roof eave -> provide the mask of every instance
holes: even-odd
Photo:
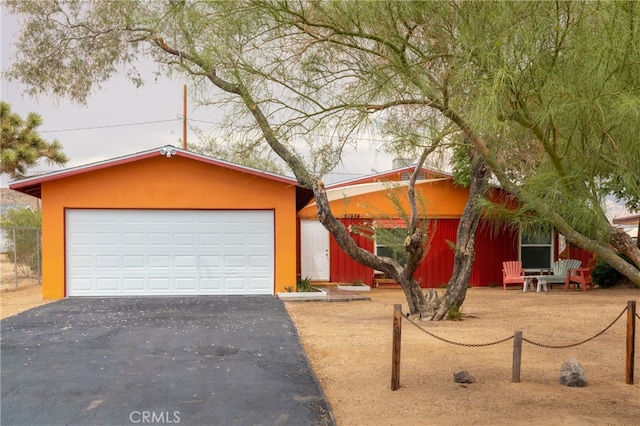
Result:
[[[292,178],[220,160],[170,146],[166,146],[94,163],[78,166],[49,173],[20,179],[9,183],[9,188],[23,193],[41,198],[41,187],[42,183],[102,169],[145,159],[161,155],[169,157],[178,156],[187,158],[245,173],[247,173],[294,186],[298,186],[298,182]]]

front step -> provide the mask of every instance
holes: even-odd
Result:
[[[374,287],[377,288],[398,289],[402,288],[401,287],[398,282],[392,279],[384,278],[376,278],[378,279],[374,279]]]

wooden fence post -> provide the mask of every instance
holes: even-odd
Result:
[[[627,327],[626,350],[626,359],[625,380],[626,384],[634,384],[634,368],[635,346],[636,312],[636,301],[628,301],[627,312]]]
[[[400,304],[394,304],[393,327],[392,359],[391,391],[394,391],[400,388],[400,366],[401,344],[402,309]]]
[[[520,381],[521,362],[522,348],[522,331],[515,331],[514,334],[513,359],[512,368],[512,383],[519,383]]]

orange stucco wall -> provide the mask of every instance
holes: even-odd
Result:
[[[43,267],[43,297],[56,299],[65,297],[65,208],[169,209],[262,209],[274,211],[275,229],[275,293],[296,284],[296,226],[295,187],[285,183],[178,156],[167,158],[159,155],[153,157],[42,183]]]
[[[402,201],[402,209],[406,212],[410,212],[407,197],[407,187],[403,186],[354,196],[347,199],[340,198],[330,202],[331,210],[336,217],[358,217],[363,218],[398,217],[398,207],[391,201],[390,192],[394,192],[396,197]],[[419,213],[431,218],[457,218],[461,215],[468,198],[468,190],[459,186],[454,185],[451,180],[443,180],[416,185],[416,193],[420,194],[418,199]],[[313,202],[298,213],[298,218],[317,218],[317,207]]]

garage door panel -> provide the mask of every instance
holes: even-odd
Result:
[[[219,268],[221,264],[221,256],[215,255],[201,255],[200,257],[199,255],[200,263],[200,267],[203,268]]]
[[[170,290],[171,286],[170,285],[170,279],[167,277],[152,277],[150,278],[149,279],[149,286],[151,290],[161,290],[166,291]]]
[[[117,294],[119,289],[119,280],[116,278],[98,278],[96,281],[97,287],[97,291],[102,293],[103,292],[109,292],[107,293]]]
[[[131,232],[125,231],[121,233],[123,246],[128,247],[134,246],[136,247],[140,247],[144,246],[145,241],[144,234],[139,232]]]
[[[122,260],[123,264],[122,265],[124,269],[136,270],[143,270],[145,263],[145,257],[142,255],[123,255]]]
[[[76,270],[93,270],[94,268],[93,261],[93,257],[88,255],[77,255],[70,259],[67,263],[67,267]]]
[[[72,209],[67,211],[66,249],[67,296],[126,295],[160,295],[273,294],[274,270],[274,253],[273,212],[267,211],[101,210]]]
[[[136,292],[143,292],[145,289],[145,279],[141,277],[142,278],[123,278],[122,282],[123,284],[123,292],[127,293]]]
[[[113,255],[96,255],[97,265],[96,265],[98,269],[117,269],[120,267],[119,262],[120,257]]]
[[[175,286],[176,290],[186,290],[190,291],[194,293],[197,292],[197,282],[195,278],[179,278],[175,279]]]
[[[171,266],[170,255],[153,255],[148,257],[148,262],[149,268],[154,269],[160,268],[167,269]]]

